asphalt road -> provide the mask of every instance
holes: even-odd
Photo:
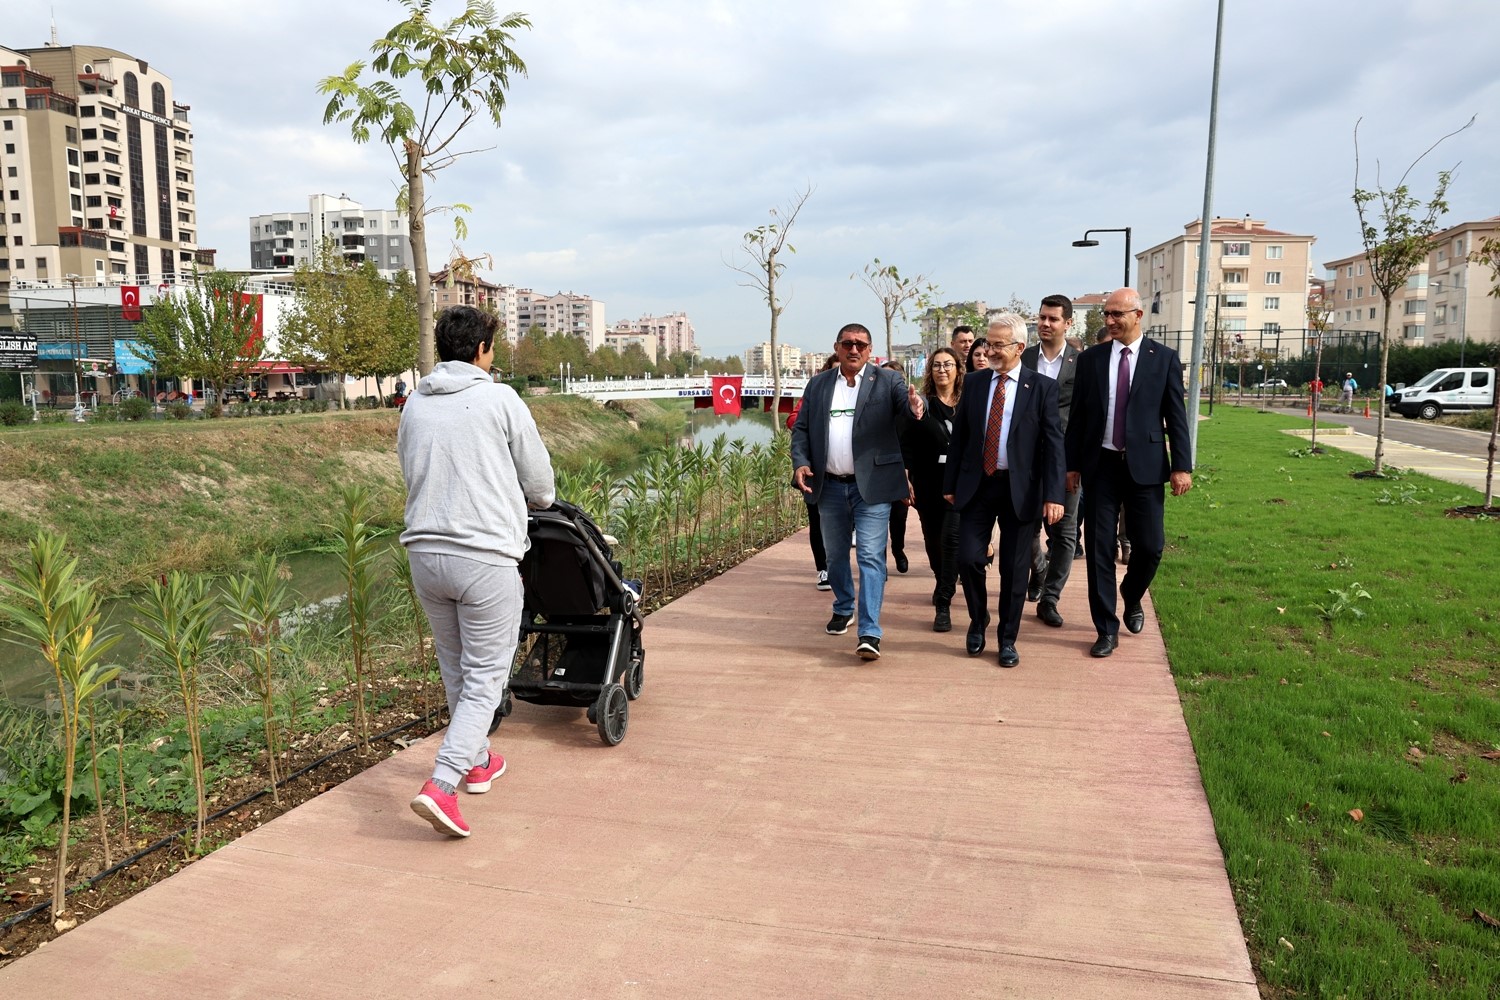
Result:
[[[1419,419],[1388,415],[1385,424],[1387,440],[1480,459],[1487,459],[1489,436],[1488,432],[1452,427]],[[1375,435],[1378,421],[1373,409],[1368,419],[1363,417],[1361,408],[1352,414],[1332,413],[1325,409],[1318,412],[1319,427],[1335,424],[1351,426],[1357,433]],[[1301,409],[1286,410],[1278,405],[1271,408],[1279,412],[1290,412],[1297,415],[1306,415],[1305,402]],[[1220,399],[1215,405],[1238,404],[1237,396],[1232,396],[1228,400]],[[1252,395],[1246,394],[1244,401],[1246,408],[1258,405]]]

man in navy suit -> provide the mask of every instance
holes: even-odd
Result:
[[[856,596],[849,556],[853,538],[857,538],[856,558],[859,566],[857,655],[866,660],[879,659],[882,632],[879,623],[886,573],[886,548],[891,503],[907,498],[909,489],[897,431],[899,417],[906,414],[919,421],[925,409],[921,396],[898,373],[869,363],[873,337],[864,325],[848,324],[839,331],[834,348],[839,365],[815,376],[805,386],[802,405],[792,429],[793,482],[818,509],[827,558],[828,580],[834,594],[833,615],[824,631],[834,635],[845,634],[856,611]]]
[[[985,578],[987,545],[997,518],[1000,524],[998,625],[999,663],[1003,668],[1019,665],[1016,643],[1025,601],[1032,542],[1041,520],[1053,525],[1064,515],[1064,443],[1057,402],[1057,383],[1020,364],[1026,337],[1026,322],[1015,313],[1002,313],[989,325],[987,349],[990,367],[967,375],[952,432],[945,477],[945,496],[959,513],[959,570],[970,620],[965,649],[973,657],[983,652],[989,618]]]
[[[1143,313],[1137,292],[1123,287],[1109,295],[1104,308],[1105,325],[1112,338],[1085,351],[1079,357],[1066,441],[1068,489],[1075,490],[1082,484],[1090,610],[1098,638],[1089,651],[1097,658],[1111,655],[1118,643],[1116,572],[1113,557],[1117,520],[1122,509],[1132,554],[1118,592],[1124,603],[1124,627],[1134,635],[1144,628],[1143,598],[1159,565],[1165,544],[1163,484],[1169,482],[1174,496],[1185,494],[1192,486],[1188,417],[1185,406],[1181,362],[1176,352],[1141,335],[1140,320]]]
[[[1039,344],[1029,347],[1022,353],[1021,364],[1057,382],[1057,401],[1062,429],[1066,433],[1075,382],[1076,362],[1080,352],[1065,340],[1073,315],[1072,300],[1065,295],[1055,294],[1041,299],[1036,320]],[[1077,523],[1079,492],[1075,490],[1066,494],[1062,519],[1046,526],[1047,548],[1044,556],[1039,534],[1033,538],[1031,580],[1027,598],[1038,600],[1037,615],[1048,626],[1061,627],[1064,623],[1057,606],[1063,588],[1069,578],[1077,542]]]

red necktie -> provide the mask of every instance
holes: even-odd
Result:
[[[1112,443],[1116,449],[1123,452],[1126,444],[1126,433],[1125,429],[1127,406],[1130,387],[1129,348],[1123,347],[1119,361],[1115,397],[1112,436]]]
[[[998,470],[999,450],[1008,380],[1004,374],[997,374],[998,383],[995,388],[986,428],[983,449],[983,468],[986,475],[992,475]]]

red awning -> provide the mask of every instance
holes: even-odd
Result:
[[[261,374],[300,374],[305,372],[303,367],[294,365],[287,361],[269,360],[257,361],[253,366],[254,371]]]

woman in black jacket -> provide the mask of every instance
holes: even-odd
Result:
[[[957,514],[943,496],[943,483],[953,417],[962,389],[964,362],[950,347],[939,347],[928,359],[922,390],[926,405],[921,421],[906,420],[901,435],[903,456],[913,491],[914,503],[922,528],[928,561],[936,580],[932,601],[936,610],[933,626],[935,632],[951,631],[950,604],[956,591],[958,526]]]

